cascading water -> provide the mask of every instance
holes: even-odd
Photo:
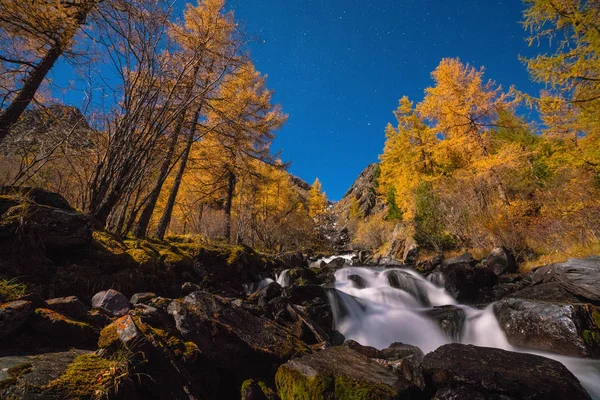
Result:
[[[288,269],[282,271],[279,275],[276,275],[276,282],[282,287],[286,287],[290,285],[291,279]]]
[[[381,349],[388,347],[392,342],[401,342],[418,346],[426,353],[434,350],[441,345],[454,342],[538,354],[561,362],[576,375],[593,398],[600,399],[600,361],[574,358],[524,349],[518,349],[510,345],[494,314],[492,306],[480,309],[457,304],[456,300],[435,284],[440,283],[433,278],[430,282],[414,271],[402,269],[389,269],[358,267],[346,267],[335,272],[335,290],[329,292],[336,327],[345,337],[366,345]]]

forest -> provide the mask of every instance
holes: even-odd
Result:
[[[50,0],[29,2],[3,0],[0,15],[0,147],[0,183],[5,186],[34,186],[60,193],[75,207],[93,216],[99,228],[123,236],[164,238],[168,234],[182,234],[248,245],[273,254],[322,246],[324,221],[349,227],[355,245],[383,252],[399,236],[416,242],[424,250],[486,249],[503,244],[525,258],[594,252],[598,247],[600,164],[599,133],[600,92],[598,6],[595,2],[527,0],[523,25],[531,46],[548,42],[551,52],[522,60],[533,81],[546,85],[540,94],[524,93],[515,87],[503,88],[485,75],[483,66],[470,65],[455,58],[443,59],[431,74],[432,84],[416,102],[403,96],[394,114],[398,123],[388,125],[373,190],[386,209],[373,216],[360,215],[357,203],[347,217],[338,216],[329,206],[318,179],[311,188],[293,179],[286,170],[289,163],[269,149],[276,133],[288,116],[272,100],[273,93],[266,85],[266,76],[256,70],[247,46],[250,41],[223,0],[207,0],[188,5],[180,18],[171,2],[159,0]],[[85,84],[84,101],[76,107],[56,101],[48,74],[53,68],[70,68]]]

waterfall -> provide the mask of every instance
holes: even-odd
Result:
[[[397,268],[390,269],[359,267],[347,267],[335,272],[335,287],[327,293],[333,310],[335,328],[347,338],[382,350],[394,342],[402,342],[420,347],[426,354],[445,344],[455,342],[536,354],[557,360],[565,365],[580,381],[593,398],[600,398],[600,360],[580,359],[526,349],[519,349],[510,345],[495,316],[492,305],[482,309],[461,305],[440,286],[440,277],[436,276],[432,279],[425,279],[415,271]]]
[[[285,287],[289,286],[291,282],[291,278],[288,269],[284,269],[279,275],[276,275],[276,281],[281,287]]]

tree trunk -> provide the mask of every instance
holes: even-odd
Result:
[[[9,133],[11,128],[18,120],[33,99],[39,87],[48,73],[62,53],[61,47],[57,44],[50,48],[48,52],[24,82],[22,87],[16,97],[11,103],[0,115],[0,144]]]
[[[140,238],[146,236],[147,230],[152,216],[160,195],[163,186],[169,173],[172,160],[174,155],[185,118],[185,113],[184,111],[176,125],[167,153],[162,163],[157,182],[152,190],[146,203],[134,228],[133,233],[134,236]]]
[[[236,183],[237,183],[235,174],[231,171],[229,171],[228,177],[227,196],[225,205],[224,209],[226,217],[225,234],[225,239],[229,242],[231,238],[231,216],[233,197],[234,196]]]
[[[169,195],[169,197],[156,231],[156,237],[161,240],[163,240],[171,220],[172,214],[180,185],[184,174],[196,131],[201,110],[200,106],[194,115],[193,122],[187,137],[186,146],[182,155],[179,169],[176,175],[173,186]]]

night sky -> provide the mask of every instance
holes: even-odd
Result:
[[[385,127],[388,122],[395,123],[393,112],[402,96],[407,95],[415,102],[421,101],[426,87],[432,84],[430,74],[444,57],[456,57],[477,67],[486,66],[487,76],[507,88],[513,84],[522,91],[537,94],[540,87],[532,82],[518,55],[531,56],[540,50],[535,47],[529,48],[525,40],[527,34],[520,23],[524,7],[521,0],[488,1],[483,0],[229,0],[228,7],[233,9],[240,25],[250,39],[250,53],[259,71],[268,75],[268,87],[276,92],[274,99],[290,117],[278,134],[272,150],[281,152],[282,160],[292,162],[290,172],[311,183],[319,177],[330,200],[339,200],[361,171],[369,164],[377,161],[385,140]],[[71,70],[61,61],[50,74],[56,84],[71,79]],[[77,105],[81,103],[81,93],[64,89],[55,93],[60,100]],[[180,12],[189,0],[175,0]]]
[[[521,26],[523,6],[522,0],[487,1],[441,0],[231,0],[230,5],[247,34],[256,39],[251,45],[251,54],[259,70],[269,75],[268,84],[276,92],[275,99],[289,116],[288,122],[279,133],[274,148],[282,151],[283,160],[293,161],[289,171],[311,183],[318,175],[330,199],[339,200],[365,166],[377,161],[385,140],[384,128],[388,122],[395,122],[392,112],[403,95],[408,95],[412,100],[421,101],[425,87],[432,85],[430,75],[443,57],[456,57],[475,66],[486,66],[487,76],[507,88],[513,84],[524,91],[536,94],[540,87],[531,83],[527,71],[517,56],[535,54],[539,49],[528,47],[525,41],[526,33]]]

